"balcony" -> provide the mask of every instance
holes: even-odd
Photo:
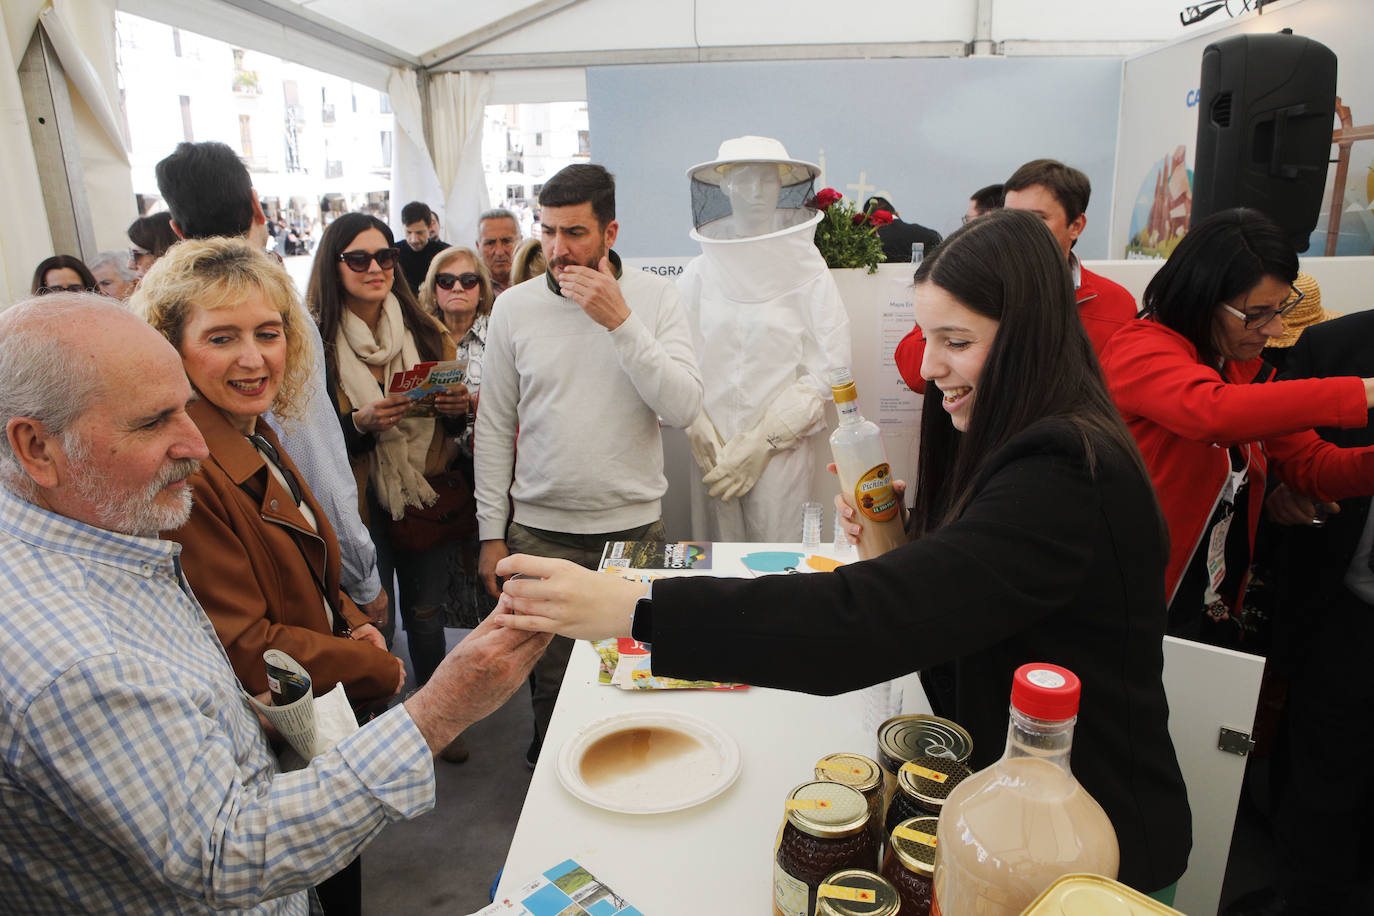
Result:
[[[256,71],[238,69],[234,72],[232,88],[233,94],[244,96],[261,96],[261,91],[258,74]]]
[[[327,160],[325,167],[325,179],[332,179],[342,178],[344,170],[342,160]]]
[[[321,112],[321,122],[327,124],[332,124],[336,122],[335,107],[333,104],[323,104]]]

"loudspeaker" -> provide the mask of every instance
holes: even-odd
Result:
[[[1191,221],[1195,223],[1220,210],[1242,206],[1260,210],[1280,225],[1298,252],[1306,251],[1321,208],[1331,151],[1336,99],[1336,56],[1324,45],[1286,30],[1278,34],[1243,34],[1211,43],[1203,51]]]

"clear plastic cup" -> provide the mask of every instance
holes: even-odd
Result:
[[[807,501],[803,505],[802,530],[802,541],[804,552],[808,554],[816,554],[820,552],[822,542],[821,533],[824,506],[820,503]]]

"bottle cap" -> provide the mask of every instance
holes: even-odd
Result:
[[[1081,682],[1073,672],[1064,667],[1047,663],[1028,663],[1018,668],[1014,674],[1011,697],[1011,705],[1022,713],[1034,718],[1051,721],[1066,720],[1077,716],[1081,691]]]

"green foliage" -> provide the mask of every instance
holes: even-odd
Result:
[[[853,268],[866,267],[869,273],[875,272],[879,263],[885,260],[882,244],[876,233],[876,227],[866,218],[855,223],[856,206],[841,197],[822,209],[822,220],[817,224],[815,232],[815,244],[830,268]]]

